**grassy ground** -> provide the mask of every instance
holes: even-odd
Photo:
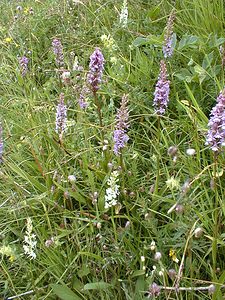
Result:
[[[154,283],[162,287],[158,299],[224,299],[225,264],[224,249],[225,244],[224,225],[225,216],[224,175],[224,155],[222,151],[217,155],[205,144],[209,114],[224,83],[224,72],[219,48],[225,43],[224,30],[223,1],[196,0],[160,1],[128,0],[128,23],[124,28],[118,20],[123,5],[122,1],[84,0],[33,0],[15,1],[1,0],[0,5],[1,13],[0,36],[0,85],[2,140],[4,144],[3,160],[0,172],[0,295],[1,299],[39,299],[87,300],[114,299],[138,300],[155,297],[150,295],[149,288]],[[176,13],[173,40],[175,47],[174,53],[167,63],[170,85],[170,100],[168,109],[163,117],[159,117],[154,113],[153,102],[155,86],[158,77],[166,24],[173,7]],[[84,110],[80,108],[78,101],[89,67],[89,58],[97,46],[105,57],[103,80],[95,98],[91,92],[86,97],[89,106]],[[119,156],[114,155],[113,132],[115,128],[117,110],[124,94],[128,95],[129,120],[128,143]],[[118,206],[105,209],[105,194],[112,171],[118,171],[119,194],[117,198]],[[55,132],[56,110],[62,92],[67,106],[67,129],[62,138]],[[54,38],[60,39],[63,46],[65,69],[70,72],[70,77],[65,83],[60,76],[62,72],[56,64],[51,44]],[[22,76],[19,59],[24,55],[29,59],[27,75]],[[29,250],[34,259],[24,252],[25,245],[33,245]],[[216,287],[214,293],[207,293],[212,287]],[[165,287],[173,287],[165,292]]]

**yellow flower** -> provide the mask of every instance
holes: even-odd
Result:
[[[24,9],[24,13],[27,14],[28,14],[30,9],[28,8],[30,7],[28,7]]]
[[[9,257],[9,261],[12,262],[15,260],[15,256],[13,255],[12,255]]]
[[[179,261],[177,257],[176,258],[176,253],[174,249],[170,249],[169,253],[169,257],[171,257],[174,262],[179,263]]]
[[[11,246],[7,245],[9,246],[6,246],[4,245],[0,247],[0,252],[1,254],[6,256],[8,257],[10,262],[13,262],[16,258],[14,252],[14,251]]]
[[[4,41],[7,43],[10,43],[14,40],[10,37],[7,37],[7,39],[6,37]]]
[[[166,186],[172,190],[175,189],[173,190],[178,190],[180,187],[179,180],[175,179],[173,176],[166,181]]]

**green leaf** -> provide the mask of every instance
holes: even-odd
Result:
[[[132,274],[131,278],[137,277],[141,276],[145,274],[145,271],[143,270],[137,270]]]
[[[209,68],[212,63],[214,54],[214,51],[213,51],[210,53],[205,55],[205,57],[202,63],[202,67],[205,69]]]
[[[205,72],[205,68],[204,70],[200,65],[196,65],[194,68],[195,74],[196,72],[199,78],[200,83],[202,83],[206,77],[207,75],[206,70]]]
[[[112,287],[112,285],[108,283],[104,282],[97,282],[93,283],[89,283],[84,286],[84,290],[102,290],[107,289]]]
[[[174,76],[176,76],[179,80],[184,81],[191,82],[193,77],[193,76],[190,72],[190,71],[184,68],[180,70],[180,72],[175,74]]]
[[[183,36],[179,43],[178,48],[178,50],[183,50],[181,49],[189,47],[194,48],[198,46],[196,45],[199,40],[200,39],[196,36],[192,36],[187,35]]]
[[[77,275],[81,278],[88,275],[90,273],[90,269],[85,265],[78,271]]]
[[[163,41],[163,36],[159,36],[151,35],[146,38],[143,37],[139,37],[134,40],[132,44],[135,47],[139,47],[144,45],[151,44],[149,45],[161,46]]]
[[[132,44],[133,44],[133,46],[137,47],[148,44],[148,39],[147,38],[139,37],[135,39]]]
[[[60,299],[65,300],[81,300],[83,299],[78,296],[70,289],[65,285],[53,284],[52,284],[50,285],[53,290],[53,291]]]

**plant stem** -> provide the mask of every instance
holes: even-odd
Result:
[[[212,252],[213,270],[213,276],[214,278],[216,273],[217,255],[217,241],[219,224],[218,217],[219,219],[218,212],[218,205],[219,207],[218,198],[218,192],[216,184],[217,170],[217,160],[218,154],[216,153],[214,153],[214,157],[213,172],[213,177],[215,188],[214,193],[215,191],[215,209],[214,228],[214,238],[212,244]]]
[[[158,194],[158,188],[160,173],[160,153],[157,153],[156,171],[156,178],[155,183],[154,194]],[[157,123],[157,144],[159,148],[160,138],[160,116],[158,116]]]

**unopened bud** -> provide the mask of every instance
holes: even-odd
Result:
[[[168,152],[168,155],[172,157],[172,158],[176,156],[178,149],[176,146],[170,146],[168,149],[167,154]]]
[[[194,232],[194,235],[196,238],[200,238],[201,237],[203,233],[203,229],[201,227],[197,227],[199,228],[196,228]]]
[[[182,214],[184,211],[184,206],[180,204],[176,205],[176,206],[175,210],[177,214]]]
[[[68,181],[72,184],[74,184],[76,181],[76,176],[74,175],[69,175],[68,177]]]
[[[154,258],[155,260],[159,261],[162,257],[162,256],[161,252],[156,252]]]
[[[175,278],[177,274],[175,270],[173,269],[169,269],[168,274],[168,275],[172,281],[174,278]]]
[[[186,150],[186,154],[190,156],[191,156],[195,155],[196,151],[195,149],[191,148],[190,148]]]

